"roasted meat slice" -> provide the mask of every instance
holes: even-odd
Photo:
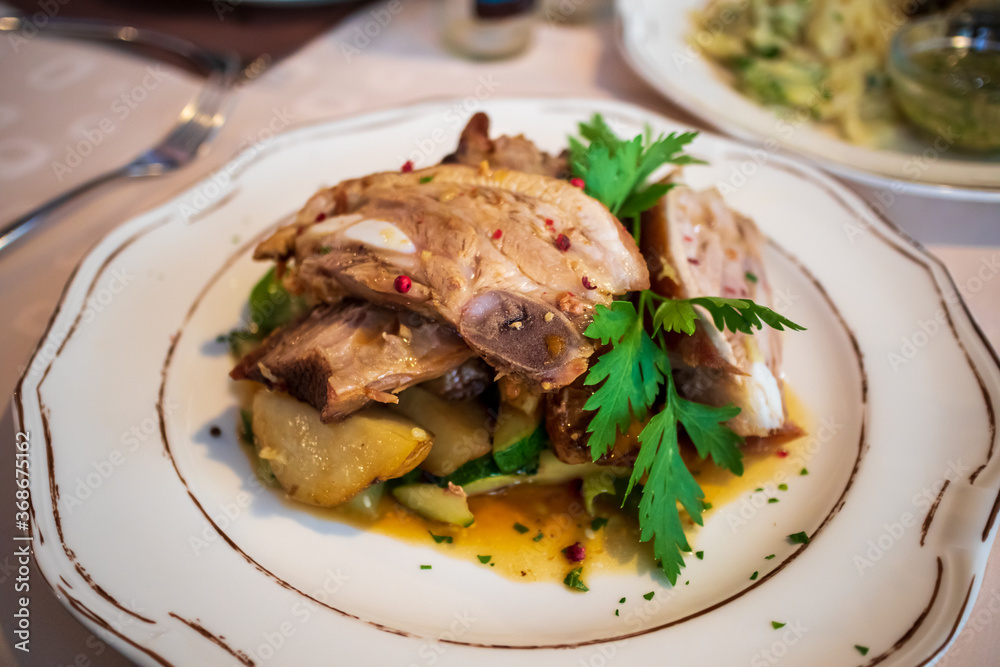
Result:
[[[558,459],[569,464],[580,464],[593,462],[590,448],[588,444],[589,436],[587,429],[594,415],[593,411],[584,410],[584,405],[596,390],[597,386],[588,386],[584,384],[584,377],[580,377],[573,383],[545,396],[546,430],[549,436],[552,449]],[[626,434],[619,433],[613,448],[595,462],[601,465],[633,465],[639,448],[638,435],[644,424],[635,421]]]
[[[396,403],[395,393],[412,385],[444,375],[461,365],[474,355],[451,326],[430,321],[412,313],[387,309],[355,301],[346,301],[336,305],[320,305],[301,320],[274,331],[259,347],[245,356],[230,373],[233,379],[250,379],[287,393],[319,410],[321,419],[327,423],[346,416],[371,402]]]
[[[542,176],[480,166],[443,165],[407,173],[382,173],[347,182],[316,194],[298,215],[296,223],[277,232],[257,248],[256,257],[292,262],[288,283],[295,292],[308,292],[319,301],[334,302],[348,294],[376,303],[405,308],[453,325],[473,350],[493,366],[549,389],[566,385],[584,371],[594,346],[583,334],[596,304],[609,304],[615,295],[648,287],[648,270],[634,242],[614,216],[601,204],[567,182]]]
[[[443,159],[443,163],[477,166],[484,161],[494,168],[503,168],[527,173],[547,175],[556,178],[568,177],[568,167],[565,155],[553,156],[541,150],[530,140],[521,135],[512,137],[504,135],[491,140],[489,136],[490,121],[485,113],[479,112],[472,116],[462,133],[456,151]]]
[[[678,185],[655,207],[643,215],[642,246],[651,266],[653,289],[670,298],[690,298],[704,296],[750,299],[771,308],[771,290],[760,253],[763,238],[752,221],[729,208],[716,190],[697,191]],[[781,343],[779,332],[766,327],[752,335],[717,330],[704,312],[694,336],[672,335],[679,392],[690,399],[714,405],[733,403],[742,410],[728,425],[742,436],[765,436],[779,431],[785,424],[786,414],[780,377]]]

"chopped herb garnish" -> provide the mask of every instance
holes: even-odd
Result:
[[[856,644],[854,648],[863,656],[866,656],[869,651],[869,648],[864,646],[857,645]]]
[[[770,560],[776,557],[776,554],[771,554],[767,556],[766,555],[765,560]]]
[[[524,534],[529,532],[529,528],[519,523],[514,523],[513,528],[519,533]]]
[[[566,576],[563,583],[569,588],[585,592],[589,591],[589,588],[581,581],[582,567],[583,566],[572,569]]]
[[[615,610],[615,615],[616,617],[620,615],[618,609]]]
[[[453,543],[453,537],[446,535],[436,535],[429,531],[428,532],[436,543]]]
[[[768,499],[768,503],[771,504],[780,502],[779,501],[779,499],[773,497]]]
[[[749,271],[748,270],[745,274],[745,278],[750,282],[756,284],[758,281],[758,277],[753,273]]]
[[[491,555],[477,555],[478,560],[483,564],[489,563],[491,559]]]
[[[755,494],[757,492],[762,492],[764,491],[763,487],[758,487],[754,490]]]
[[[538,542],[543,539],[544,535],[540,530],[538,533],[533,539],[534,542]]]
[[[420,565],[420,569],[423,570],[428,570],[432,569],[432,566],[430,565]]]
[[[434,175],[428,175],[430,176],[425,176],[420,178],[419,181],[420,184],[425,184],[430,182],[434,179]]]
[[[802,468],[799,475],[804,476],[809,474],[807,468]]]
[[[599,530],[607,525],[609,519],[605,517],[595,517],[591,522],[591,529],[595,531]]]
[[[783,483],[778,486],[778,489],[781,491],[787,491],[788,489],[788,485]]]
[[[758,577],[759,572],[758,571],[754,571],[754,572],[750,577],[749,579],[752,581],[756,580]]]
[[[773,629],[779,629],[785,626],[787,624],[785,623],[774,621],[772,621],[771,624]]]
[[[809,537],[804,531],[793,534],[787,536],[790,541],[794,544],[807,544],[811,541]]]
[[[704,555],[704,551],[696,551],[695,554],[696,558],[700,560],[703,560]]]
[[[654,596],[655,594],[654,590],[650,592],[643,595],[643,598],[647,600],[651,600]]]
[[[622,597],[619,601],[619,604],[624,604],[626,601],[626,597]]]
[[[713,508],[713,504],[709,502],[706,502],[702,504],[705,511],[709,510]]]

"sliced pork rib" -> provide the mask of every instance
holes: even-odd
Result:
[[[459,367],[474,355],[451,326],[426,320],[412,313],[392,310],[354,301],[346,301],[336,305],[320,305],[304,318],[275,331],[255,350],[246,355],[230,374],[233,379],[249,379],[265,384],[268,388],[282,390],[319,410],[322,421],[328,422],[344,417],[372,401],[396,403],[395,393],[414,384],[442,376]]]
[[[279,230],[257,248],[256,257],[292,262],[289,284],[295,292],[308,292],[320,301],[335,302],[349,294],[376,303],[408,309],[453,325],[473,350],[496,368],[550,389],[568,384],[585,370],[594,345],[582,335],[596,304],[609,304],[615,295],[648,287],[648,270],[631,237],[605,207],[569,183],[539,175],[460,165],[444,165],[407,173],[382,173],[346,182],[316,194],[298,215],[295,224]]]
[[[643,248],[651,267],[653,289],[665,296],[676,298],[711,296],[750,299],[771,308],[771,291],[760,252],[764,240],[752,221],[728,208],[716,189],[697,192],[688,187],[676,186],[658,204],[643,216]],[[719,332],[704,312],[694,336],[677,335],[670,338],[678,362],[676,376],[680,393],[693,400],[714,405],[735,403],[742,411],[728,425],[742,436],[767,436],[783,428],[786,418],[780,379],[781,343],[779,332],[766,327],[750,336],[741,333]]]

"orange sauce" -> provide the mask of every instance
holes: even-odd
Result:
[[[585,564],[587,577],[595,572],[646,573],[654,568],[651,545],[639,542],[638,523],[603,497],[597,499],[598,515],[608,519],[607,524],[594,531],[576,484],[545,485],[525,483],[471,498],[467,501],[476,521],[471,527],[463,528],[424,519],[401,505],[387,492],[373,517],[345,507],[326,509],[295,505],[323,517],[396,538],[475,563],[511,579],[521,581],[562,581],[571,570]],[[778,445],[767,445],[744,453],[744,475],[739,477],[707,461],[701,462],[686,453],[685,458],[711,507],[706,514],[761,487],[774,492],[779,479],[795,479],[804,464],[804,445],[807,439],[804,435]],[[785,396],[790,420],[807,432],[811,426],[808,413],[796,396],[786,388]],[[570,563],[561,550],[577,542],[583,545],[587,554],[584,563]],[[695,523],[682,512],[689,541],[693,546],[698,538]],[[436,542],[431,535],[452,537],[452,542]],[[515,528],[516,524],[528,529],[522,532]]]

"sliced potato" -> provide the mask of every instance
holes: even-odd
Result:
[[[261,390],[255,395],[253,407],[253,428],[259,456],[269,462],[277,480],[293,500],[326,507],[343,503],[376,482],[401,476],[413,469],[426,457],[433,442],[429,433],[412,420],[379,406],[364,409],[339,422],[324,424],[315,409],[285,394]]]
[[[492,448],[488,429],[489,417],[485,406],[476,401],[448,401],[418,386],[406,390],[400,394],[396,409],[404,415],[422,426],[433,434],[434,445],[419,467],[437,476],[447,476],[464,464],[489,452]]]

